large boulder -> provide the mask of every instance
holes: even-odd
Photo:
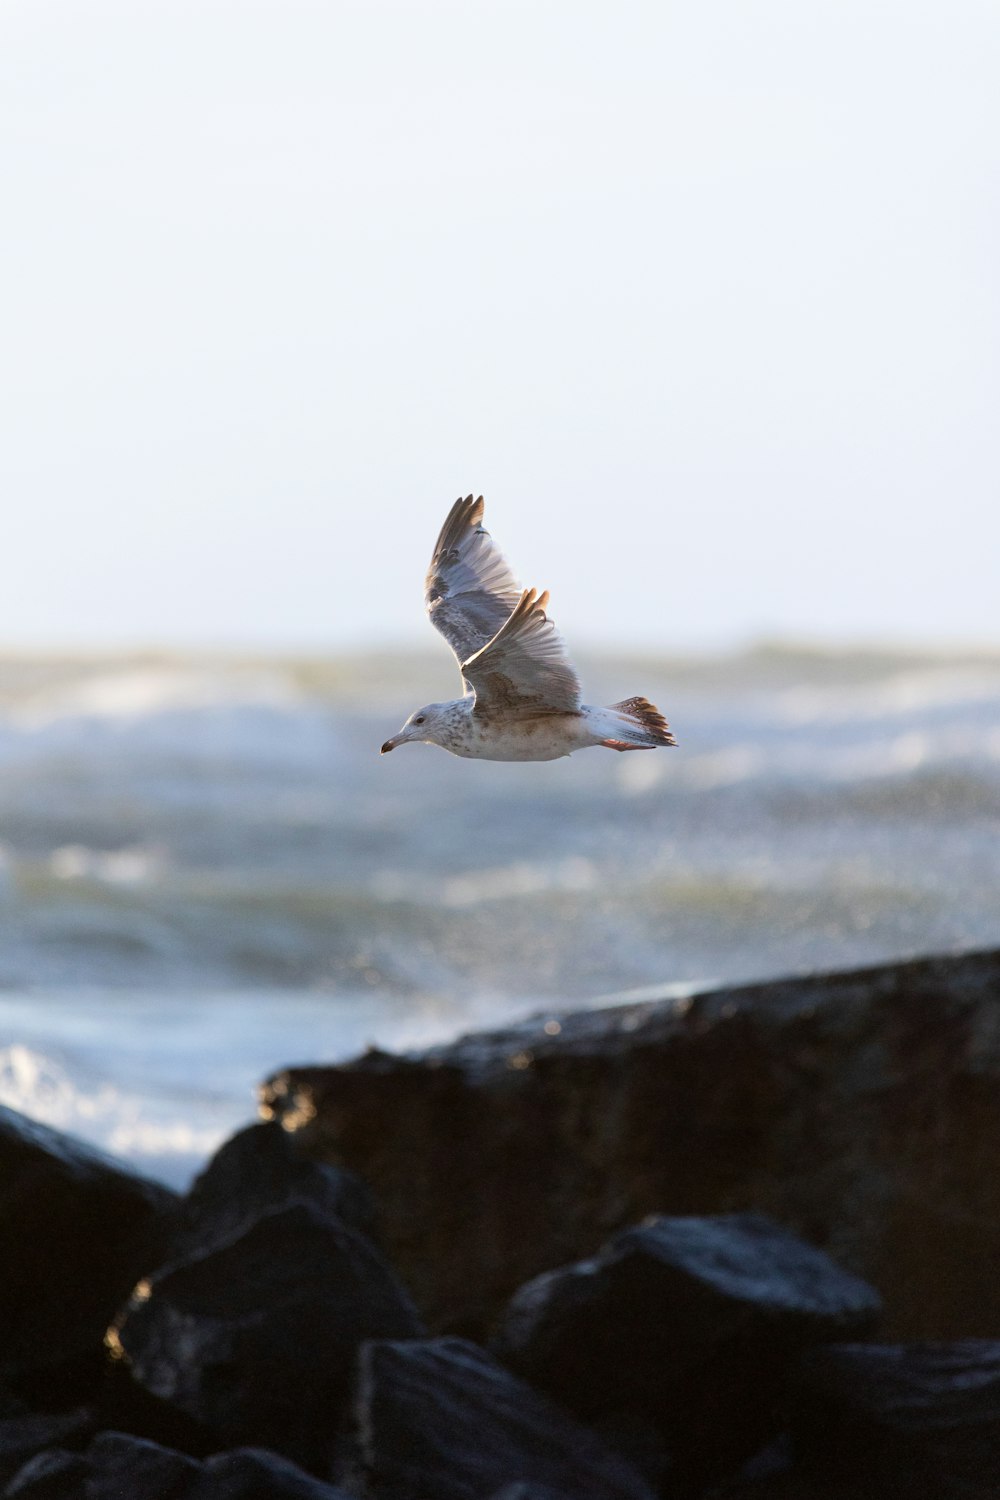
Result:
[[[345,1492],[308,1474],[287,1460],[268,1450],[244,1448],[211,1456],[205,1463],[202,1482],[186,1500],[349,1500]]]
[[[84,1454],[56,1449],[40,1454],[24,1465],[2,1493],[5,1500],[109,1500],[349,1500],[343,1491],[318,1479],[267,1450],[245,1449],[217,1454],[203,1462],[129,1434],[109,1431],[98,1434]]]
[[[129,1360],[134,1378],[156,1397],[198,1420],[223,1444],[261,1444],[323,1471],[331,1460],[339,1412],[347,1396],[359,1344],[369,1337],[408,1338],[423,1332],[409,1296],[378,1252],[360,1235],[310,1205],[299,1202],[256,1219],[243,1234],[194,1258],[167,1266],[140,1284],[110,1336],[114,1351]]]
[[[87,1500],[113,1500],[117,1496],[128,1496],[130,1500],[175,1500],[188,1494],[202,1475],[202,1465],[186,1455],[125,1433],[103,1432],[95,1437],[84,1455],[92,1468],[86,1491]]]
[[[78,1500],[87,1495],[87,1484],[94,1470],[84,1455],[70,1451],[56,1448],[39,1453],[25,1464],[3,1490],[4,1500]]]
[[[508,1307],[497,1343],[498,1353],[513,1369],[588,1421],[627,1440],[643,1422],[664,1445],[673,1492],[697,1492],[708,1481],[731,1472],[782,1427],[789,1376],[801,1352],[819,1343],[871,1333],[881,1305],[877,1294],[863,1282],[840,1269],[826,1256],[759,1214],[709,1218],[657,1218],[619,1234],[593,1259],[542,1275],[519,1290]]]
[[[0,1485],[9,1481],[28,1460],[44,1450],[55,1447],[68,1447],[75,1443],[82,1445],[94,1430],[95,1413],[87,1407],[60,1413],[35,1413],[27,1411],[0,1419]]]
[[[182,1203],[168,1253],[171,1260],[181,1259],[236,1237],[263,1215],[296,1203],[307,1203],[361,1233],[370,1234],[375,1213],[369,1189],[353,1173],[316,1161],[303,1153],[297,1138],[279,1125],[262,1123],[247,1127],[225,1142],[194,1182]]]
[[[0,1364],[10,1371],[71,1361],[100,1350],[104,1331],[131,1286],[160,1257],[176,1210],[177,1196],[75,1139],[0,1106]]]
[[[313,1155],[356,1171],[373,1187],[383,1240],[435,1329],[483,1335],[519,1284],[550,1267],[593,1254],[611,1233],[650,1214],[705,1215],[760,1209],[883,1290],[891,1337],[1000,1335],[1000,1172],[1000,951],[895,964],[554,1016],[400,1058],[374,1051],[341,1066],[287,1069],[263,1087],[263,1113],[294,1127]]]
[[[496,1490],[518,1481],[544,1486],[560,1495],[598,1500],[651,1500],[652,1493],[628,1464],[579,1423],[506,1370],[485,1351],[464,1340],[447,1338],[423,1341],[367,1343],[362,1350],[356,1407],[361,1464],[361,1491],[368,1500],[489,1500]]]
[[[871,1495],[905,1495],[908,1500],[994,1500],[1000,1493],[1000,1341],[967,1340],[958,1342],[884,1346],[864,1344],[828,1347],[811,1352],[803,1361],[796,1381],[792,1428],[803,1474],[833,1479]]]

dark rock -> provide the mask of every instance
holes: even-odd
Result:
[[[178,1450],[191,1457],[202,1458],[218,1449],[218,1440],[205,1425],[175,1406],[156,1397],[136,1380],[126,1358],[105,1360],[95,1395],[102,1430],[129,1433],[165,1448]],[[112,1334],[110,1342],[114,1345],[116,1336]]]
[[[796,1384],[793,1429],[798,1455],[806,1471],[857,1485],[873,1495],[905,1495],[908,1500],[993,1500],[1000,1494],[1000,1341],[969,1340],[952,1343],[835,1346],[811,1352],[803,1361]]]
[[[84,1455],[55,1449],[39,1455],[21,1469],[2,1496],[21,1496],[35,1500],[115,1500],[350,1500],[344,1491],[315,1478],[268,1450],[245,1449],[213,1455],[206,1463],[195,1462],[185,1455],[123,1433],[105,1432],[96,1436]]]
[[[813,1472],[807,1474],[795,1464],[789,1434],[784,1435],[757,1455],[736,1475],[709,1490],[706,1500],[895,1500],[891,1493],[876,1497],[861,1491],[855,1486],[826,1478]]]
[[[51,1364],[100,1350],[104,1330],[137,1278],[159,1257],[177,1201],[176,1196],[72,1138],[0,1107],[0,1324],[4,1330],[0,1360],[7,1368]]]
[[[198,1177],[182,1205],[179,1226],[170,1246],[170,1259],[183,1259],[238,1236],[263,1215],[295,1203],[307,1203],[363,1234],[370,1235],[374,1213],[370,1192],[355,1174],[316,1161],[303,1154],[293,1134],[274,1123],[249,1126],[226,1142]]]
[[[83,1408],[65,1413],[25,1413],[0,1419],[0,1484],[5,1483],[22,1468],[28,1459],[48,1448],[67,1447],[77,1442],[82,1446],[94,1429],[94,1413],[91,1409]]]
[[[652,1492],[634,1470],[582,1425],[514,1376],[480,1348],[463,1340],[449,1338],[424,1341],[367,1343],[362,1349],[357,1400],[357,1419],[364,1494],[370,1500],[484,1500],[507,1483],[523,1481],[586,1500],[650,1500]]]
[[[290,1462],[267,1450],[246,1448],[212,1456],[206,1464],[203,1486],[191,1494],[190,1500],[349,1500],[344,1491],[307,1474]]]
[[[881,1304],[874,1290],[764,1216],[747,1214],[709,1218],[657,1218],[617,1235],[595,1258],[541,1276],[522,1288],[510,1304],[497,1342],[500,1355],[522,1376],[609,1433],[641,1416],[661,1438],[672,1460],[673,1487],[688,1492],[737,1467],[781,1428],[788,1371],[802,1351],[819,1342],[862,1336],[872,1330]]]
[[[529,1482],[517,1482],[506,1486],[491,1497],[491,1500],[575,1500],[575,1497],[569,1496],[566,1491],[557,1492],[547,1485],[540,1485]]]
[[[372,1052],[339,1067],[291,1069],[263,1086],[263,1112],[295,1126],[311,1153],[359,1172],[376,1194],[382,1241],[436,1329],[483,1335],[518,1286],[541,1271],[593,1253],[614,1231],[653,1212],[700,1215],[759,1209],[770,1214],[885,1291],[887,1328],[894,1337],[1000,1335],[1000,1103],[1000,951],[894,964],[559,1016],[557,1034],[547,1018],[402,1058]]]
[[[361,1236],[306,1204],[296,1204],[259,1219],[241,1236],[197,1258],[167,1267],[141,1285],[116,1326],[115,1340],[137,1380],[153,1394],[205,1424],[222,1443],[258,1443],[286,1454],[309,1467],[325,1467],[334,1441],[337,1414],[347,1395],[358,1345],[367,1337],[412,1337],[422,1332],[411,1300],[377,1251]]]
[[[23,1466],[3,1491],[4,1500],[44,1500],[81,1500],[86,1493],[86,1484],[92,1473],[92,1467],[84,1455],[59,1449],[53,1449],[38,1454]]]
[[[187,1500],[193,1483],[202,1475],[202,1466],[185,1455],[128,1434],[116,1432],[102,1432],[95,1437],[82,1457],[88,1468],[85,1489],[75,1493],[86,1494],[87,1500],[118,1500],[126,1496],[130,1500]]]
[[[891,1486],[876,1493],[866,1486],[862,1487],[814,1474],[807,1475],[796,1469],[786,1474],[754,1480],[739,1480],[722,1488],[713,1489],[705,1500],[909,1500],[905,1492]]]
[[[739,1478],[742,1483],[761,1483],[766,1480],[774,1480],[788,1476],[793,1471],[794,1461],[790,1434],[785,1432],[773,1440],[757,1453],[745,1464],[740,1472]]]

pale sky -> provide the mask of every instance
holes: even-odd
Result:
[[[1000,9],[994,0],[686,0],[686,4],[572,0],[0,0],[0,494],[0,646],[201,643],[322,649],[394,641],[431,647],[420,584],[437,527],[458,493],[486,493],[489,524],[524,582],[552,589],[552,612],[571,641],[666,650],[782,634],[832,639],[1000,640]]]

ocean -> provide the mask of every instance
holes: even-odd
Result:
[[[371,1045],[404,1048],[531,1013],[604,1003],[610,998],[1000,943],[1000,652],[933,653],[764,646],[728,655],[667,659],[601,658],[581,663],[588,702],[609,702],[642,692],[664,709],[679,748],[625,756],[597,749],[541,766],[461,762],[430,746],[408,746],[380,759],[378,747],[421,702],[453,695],[458,680],[442,654],[283,660],[216,655],[6,656],[0,671],[0,1101],[83,1136],[179,1186],[227,1134],[254,1117],[254,1084],[282,1065],[337,1060]]]

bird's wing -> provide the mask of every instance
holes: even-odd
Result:
[[[487,714],[498,712],[522,713],[575,712],[579,709],[581,694],[580,685],[561,636],[544,611],[550,595],[526,589],[521,595],[516,607],[495,636],[462,666],[463,674],[476,692],[475,711]]]
[[[460,666],[496,636],[518,603],[522,593],[505,559],[482,524],[485,501],[468,496],[455,502],[437,539],[425,584],[425,603],[430,620],[452,647]]]

